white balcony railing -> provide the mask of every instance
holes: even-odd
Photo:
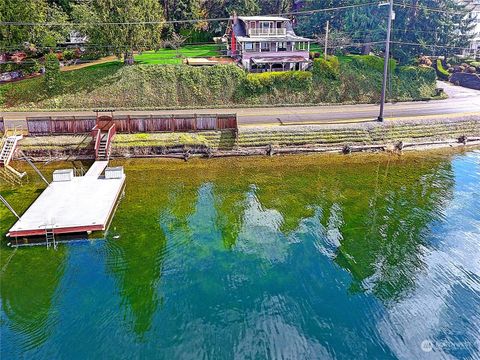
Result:
[[[248,30],[248,35],[252,37],[253,36],[279,36],[286,35],[286,29],[284,28],[252,28]]]

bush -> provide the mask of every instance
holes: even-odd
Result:
[[[24,64],[22,69],[25,74],[29,74],[38,73],[41,69],[42,66],[41,65],[36,59],[29,59],[27,60],[29,61]]]
[[[480,71],[480,61],[473,61],[469,64],[474,67],[475,67],[477,71]]]
[[[436,62],[436,66],[437,72],[439,77],[444,80],[448,80],[449,76],[450,76],[449,72],[445,69],[444,68],[441,59],[437,59]]]
[[[46,89],[48,93],[53,93],[56,88],[57,88],[59,84],[60,70],[60,66],[59,61],[55,53],[50,53],[45,56],[45,76],[44,80]]]
[[[71,60],[75,58],[76,56],[75,52],[72,50],[64,50],[62,56],[64,60]]]
[[[435,95],[436,83],[436,74],[434,68],[426,67],[403,66],[399,67],[393,79],[394,83],[392,97],[398,100],[402,100],[421,99],[430,98]]]
[[[313,77],[316,82],[323,82],[326,80],[338,80],[340,73],[340,64],[338,58],[335,56],[328,56],[327,59],[321,58],[315,59],[313,65]]]
[[[380,72],[383,72],[384,64],[384,58],[373,55],[358,55],[353,57],[352,65],[360,69],[373,69]],[[392,72],[395,71],[397,63],[394,59],[389,59],[389,68]]]
[[[296,92],[309,91],[312,87],[312,73],[305,71],[288,71],[286,72],[275,72],[251,73],[247,75],[241,90],[243,97],[257,96],[265,94],[271,94],[282,90]]]

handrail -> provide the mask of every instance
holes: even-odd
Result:
[[[95,136],[95,144],[94,148],[95,152],[95,159],[99,158],[98,157],[98,154],[101,137],[101,131],[96,124],[92,130],[92,136]],[[94,133],[96,130],[96,135],[94,135]]]
[[[252,37],[259,36],[279,36],[286,35],[286,28],[252,28],[248,30],[248,35]]]
[[[113,137],[116,135],[116,128],[115,124],[116,123],[112,124],[108,130],[107,137],[106,150],[105,148],[107,158],[108,160],[110,153],[110,148]]]

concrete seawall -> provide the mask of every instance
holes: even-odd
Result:
[[[186,158],[198,155],[211,157],[224,156],[266,155],[289,153],[317,152],[391,151],[437,147],[448,147],[480,144],[480,113],[456,116],[427,116],[410,120],[406,119],[383,122],[340,123],[327,125],[319,124],[252,126],[241,126],[237,134],[230,131],[213,131],[197,133],[192,132],[186,133],[124,134],[118,135],[113,142],[112,157],[173,157]],[[44,136],[40,137],[28,137],[22,140],[21,147],[26,154],[37,160],[62,160],[87,159],[92,157],[92,149],[91,138],[83,136]]]

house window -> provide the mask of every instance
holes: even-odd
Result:
[[[247,42],[246,42],[244,46],[244,48],[246,52],[250,52],[253,51],[253,43]]]
[[[261,42],[260,44],[262,53],[264,51],[270,51],[270,44],[267,42]]]
[[[295,45],[295,50],[300,51],[302,50],[306,50],[305,42],[296,42]]]
[[[264,22],[261,22],[261,27],[264,29],[269,29],[271,26],[271,22],[266,21],[262,21]]]
[[[278,51],[287,51],[287,47],[286,42],[279,42],[277,43],[278,49],[277,47]]]

